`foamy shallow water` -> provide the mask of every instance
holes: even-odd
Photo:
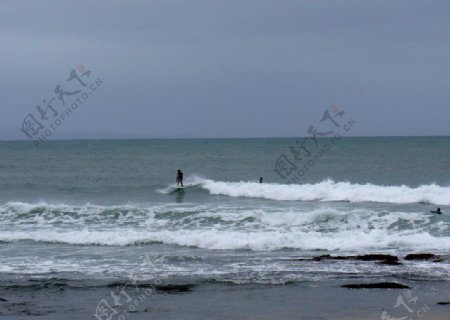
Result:
[[[268,201],[256,208],[247,205],[246,200],[241,204],[197,204],[193,203],[145,205],[130,204],[109,206],[88,204],[80,205],[10,202],[0,206],[2,267],[1,272],[6,276],[20,275],[29,277],[50,276],[78,279],[88,278],[125,279],[133,269],[143,282],[157,277],[169,280],[190,278],[196,281],[216,280],[237,283],[281,283],[324,280],[359,275],[397,276],[410,278],[447,279],[450,272],[448,265],[429,262],[413,262],[390,268],[370,262],[323,262],[297,261],[298,258],[311,258],[320,254],[348,255],[372,253],[386,253],[401,256],[418,251],[447,255],[450,247],[449,221],[436,215],[410,210],[392,211],[397,205],[384,206],[338,202],[316,202]],[[415,210],[424,205],[414,204]]]

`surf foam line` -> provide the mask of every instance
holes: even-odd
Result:
[[[328,179],[316,184],[293,184],[289,185],[285,184],[248,182],[228,182],[203,179],[200,183],[201,187],[207,190],[210,194],[217,195],[223,195],[233,197],[238,197],[261,198],[280,201],[334,201],[367,202],[394,203],[402,204],[411,203],[427,203],[437,205],[450,205],[450,187],[443,187],[435,184],[423,185],[416,187],[410,187],[405,185],[397,186],[388,186],[369,184],[358,184],[347,182],[338,182]]]
[[[94,230],[86,228],[82,230],[60,230],[8,231],[0,233],[0,241],[7,242],[27,241],[59,244],[80,245],[125,246],[159,243],[184,247],[195,247],[203,249],[220,250],[226,250],[247,249],[261,251],[268,251],[284,249],[319,250],[355,250],[368,251],[394,249],[448,251],[450,244],[450,237],[436,237],[424,232],[414,234],[407,232],[394,234],[381,230],[373,230],[369,232],[350,230],[337,233],[324,234],[320,232],[305,232],[298,230],[287,232],[283,230],[264,231],[232,230],[219,230],[215,229],[199,230],[168,230],[154,231],[130,229],[126,230]]]

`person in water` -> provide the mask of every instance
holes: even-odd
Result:
[[[441,209],[439,208],[438,207],[436,211],[431,211],[431,213],[441,214]]]
[[[263,183],[263,177],[260,177],[259,182],[259,183]]]
[[[183,172],[179,169],[178,168],[176,179],[177,187],[181,185],[182,188],[183,186]]]

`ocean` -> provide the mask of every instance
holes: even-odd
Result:
[[[61,307],[75,319],[85,314],[102,319],[136,319],[144,313],[153,318],[184,318],[179,314],[165,317],[164,312],[175,312],[167,302],[165,311],[134,306],[135,311],[124,313],[133,290],[142,294],[160,291],[167,301],[179,301],[184,292],[213,288],[222,295],[232,288],[242,293],[245,288],[283,288],[287,286],[327,286],[333,283],[368,281],[389,281],[415,284],[436,284],[428,289],[439,287],[439,295],[449,297],[450,266],[450,137],[375,137],[367,138],[318,139],[316,148],[329,147],[312,161],[306,152],[301,157],[292,153],[299,139],[278,138],[268,139],[215,139],[48,141],[37,147],[26,141],[0,141],[0,299],[5,300],[0,310],[3,315],[15,320],[37,315],[44,319],[60,316]],[[43,308],[46,302],[42,295],[35,297],[35,292],[89,292],[91,307],[70,306],[74,299]],[[386,265],[369,261],[333,260],[313,261],[318,256],[353,256],[373,253],[395,255],[402,263],[398,265]],[[441,260],[404,261],[404,257],[412,253],[432,253]],[[185,189],[174,188],[177,169],[183,170]],[[442,215],[429,212],[441,207]],[[121,286],[129,291],[112,292]],[[99,316],[101,304],[106,313]]]

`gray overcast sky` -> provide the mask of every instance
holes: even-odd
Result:
[[[65,84],[71,70],[81,63],[92,71],[91,77],[102,79],[103,83],[74,114],[61,125],[52,137],[241,137],[304,136],[309,125],[318,124],[324,109],[335,103],[358,123],[351,135],[450,135],[450,1],[146,1],[13,1],[0,1],[0,134],[5,138],[25,138],[19,129],[27,113],[37,114],[36,105],[53,97],[55,86]]]

